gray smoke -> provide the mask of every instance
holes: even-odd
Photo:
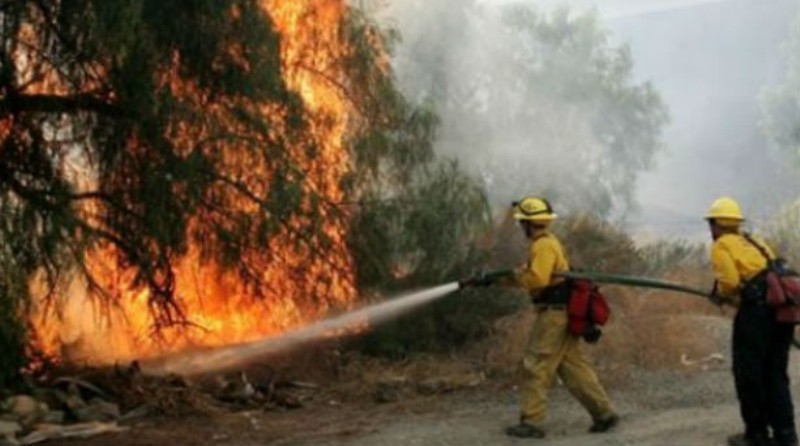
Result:
[[[696,226],[696,216],[701,215],[712,200],[721,195],[731,195],[738,199],[754,222],[767,217],[788,201],[800,196],[800,184],[784,160],[768,143],[759,126],[761,120],[759,98],[763,89],[784,77],[786,57],[784,46],[800,9],[796,0],[730,0],[715,2],[697,2],[692,8],[685,4],[680,8],[666,9],[636,16],[610,19],[608,24],[621,39],[630,43],[638,76],[652,80],[670,106],[673,120],[666,133],[667,150],[660,156],[656,169],[644,178],[638,196],[644,210],[642,221],[653,225],[659,232],[691,234]]]
[[[778,82],[785,71],[786,54],[782,50],[799,9],[797,0],[632,0],[579,1],[539,0],[522,2],[548,14],[568,3],[573,16],[593,11],[616,45],[629,44],[636,82],[652,82],[670,110],[671,122],[664,133],[664,150],[656,157],[654,169],[644,173],[632,192],[641,210],[630,222],[661,235],[693,235],[706,232],[699,218],[713,199],[723,194],[738,198],[755,221],[799,195],[797,179],[769,145],[758,126],[760,118],[759,95],[763,88]],[[503,104],[511,110],[545,109],[559,105],[542,103],[539,98],[522,93],[498,97],[505,90],[492,88],[516,60],[497,58],[521,53],[507,50],[508,30],[501,24],[502,12],[520,0],[481,0],[478,15],[461,0],[394,0],[378,10],[382,22],[399,30],[402,39],[396,50],[395,66],[403,89],[416,101],[433,101],[442,116],[442,129],[437,149],[441,155],[457,157],[465,167],[483,176],[492,199],[500,205],[525,192],[542,192],[570,198],[572,160],[592,149],[592,140],[581,125],[581,110],[575,110],[573,121],[544,123],[548,115],[540,113],[541,121],[491,122],[492,132],[476,132],[478,127],[449,112],[458,109],[440,101],[460,97],[470,98],[478,108]],[[479,141],[490,154],[465,151],[463,141]],[[529,165],[531,159],[545,160],[543,171]],[[531,182],[524,174],[538,175],[539,181]],[[475,73],[492,74],[476,78]]]

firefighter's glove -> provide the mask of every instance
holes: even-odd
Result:
[[[725,304],[725,299],[719,295],[717,294],[710,294],[708,297],[711,303],[712,303],[717,306],[721,306]]]
[[[459,288],[472,287],[487,287],[493,283],[493,279],[487,275],[485,271],[480,271],[467,278],[463,279],[459,281]]]
[[[715,281],[712,289],[708,297],[713,304],[717,306],[721,306],[725,303],[725,299],[718,294],[718,283],[719,282]]]
[[[598,342],[602,334],[602,332],[600,328],[593,324],[584,332],[582,336],[585,342],[590,343],[588,344],[593,344]]]

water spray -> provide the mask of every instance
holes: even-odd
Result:
[[[279,335],[265,338],[252,342],[218,348],[191,350],[150,360],[142,361],[141,366],[146,374],[163,375],[172,373],[186,376],[217,372],[238,367],[262,358],[268,355],[283,352],[314,341],[332,337],[357,327],[362,324],[377,325],[399,316],[413,309],[439,299],[459,289],[461,284],[454,282],[415,292],[343,314],[325,319],[305,327]]]

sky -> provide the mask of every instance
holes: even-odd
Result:
[[[614,19],[640,16],[657,12],[673,11],[695,7],[701,5],[720,3],[729,3],[735,0],[599,0],[539,0],[534,3],[543,8],[550,9],[567,4],[571,9],[580,10],[596,9],[604,19]],[[493,4],[513,3],[519,0],[481,0],[482,3]],[[767,2],[772,0],[757,0]]]
[[[631,46],[636,76],[653,82],[671,109],[672,121],[665,134],[666,149],[660,156],[655,170],[643,176],[638,194],[643,210],[643,220],[652,223],[662,217],[661,230],[685,235],[692,233],[689,217],[701,213],[716,196],[731,195],[738,199],[754,220],[766,216],[785,201],[800,196],[799,180],[782,166],[781,158],[767,142],[759,126],[761,109],[760,96],[766,86],[778,84],[785,72],[784,42],[788,39],[800,3],[795,0],[741,0],[721,2],[710,2],[690,8],[685,7],[639,15],[617,16],[609,21],[610,28]]]
[[[777,84],[785,73],[785,43],[800,11],[800,2],[793,0],[610,0],[599,1],[578,0],[544,0],[537,3],[549,9],[565,3],[579,10],[595,9],[616,39],[631,46],[634,64],[634,74],[638,79],[651,82],[660,93],[669,107],[672,120],[665,132],[665,149],[658,158],[655,169],[642,175],[637,195],[641,208],[638,224],[657,233],[694,237],[706,231],[704,227],[697,228],[696,219],[713,199],[721,195],[731,195],[738,199],[755,220],[765,217],[785,202],[800,195],[800,179],[783,169],[781,159],[769,145],[759,128],[761,91],[767,86]],[[485,0],[491,3],[504,0]]]

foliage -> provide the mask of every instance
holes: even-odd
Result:
[[[530,6],[517,4],[491,7],[471,0],[453,8],[445,1],[410,2],[404,28],[419,30],[405,45],[407,51],[397,59],[404,86],[410,95],[430,98],[442,119],[442,131],[436,150],[459,158],[465,166],[483,176],[493,203],[505,203],[531,193],[543,194],[562,203],[562,208],[573,211],[591,208],[605,216],[615,212],[623,213],[633,205],[637,175],[650,166],[660,146],[661,131],[668,118],[664,104],[650,84],[637,84],[632,78],[632,61],[628,47],[611,44],[608,33],[594,15],[575,15],[563,8],[546,17]]]
[[[705,244],[698,242],[692,242],[685,240],[678,239],[674,240],[662,240],[648,244],[638,248],[638,252],[646,268],[641,272],[646,275],[662,275],[669,272],[689,271],[709,268],[707,250]]]
[[[706,264],[706,254],[704,244],[682,240],[660,240],[645,244],[637,244],[623,228],[591,216],[580,215],[567,218],[555,229],[569,254],[572,266],[589,270],[630,275],[659,276],[668,272]]]
[[[244,278],[250,265],[243,253],[266,235],[276,234],[290,216],[302,212],[303,180],[292,160],[290,146],[309,147],[299,135],[305,126],[299,100],[283,85],[277,37],[269,19],[255,1],[207,2],[188,8],[184,2],[143,0],[112,3],[92,0],[30,1],[3,3],[0,117],[3,129],[0,157],[0,203],[6,240],[14,240],[25,265],[13,264],[25,274],[44,267],[52,291],[59,275],[72,266],[83,272],[97,294],[113,299],[85,265],[87,251],[99,246],[112,246],[120,264],[136,272],[132,285],[151,289],[151,304],[165,324],[181,318],[180,309],[174,298],[174,260],[185,253],[190,240],[201,242],[205,253],[217,253],[225,266],[238,268]],[[246,168],[274,172],[272,177],[257,183],[243,168],[235,169],[227,162],[232,156],[252,160]],[[245,213],[231,204],[235,198],[266,211]],[[281,113],[264,113],[262,104],[280,103]],[[283,135],[273,135],[272,127],[287,129]]]
[[[788,70],[785,80],[781,85],[765,90],[762,99],[763,110],[762,119],[762,127],[767,136],[771,141],[783,154],[791,165],[800,173],[800,18],[798,18],[793,37],[787,46],[788,60]]]
[[[565,219],[554,227],[554,231],[559,237],[569,257],[572,267],[582,269],[606,272],[623,272],[627,274],[636,274],[643,270],[645,266],[631,237],[616,226],[588,215],[580,215],[571,218]]]
[[[396,36],[390,32],[383,32],[365,15],[355,11],[350,15],[347,28],[350,45],[354,50],[346,62],[349,77],[359,89],[347,95],[355,101],[360,118],[353,133],[353,143],[356,167],[348,180],[350,196],[358,197],[350,232],[350,244],[358,270],[358,284],[363,287],[390,289],[440,281],[458,276],[475,252],[472,243],[479,231],[485,229],[489,218],[484,194],[478,182],[463,173],[455,162],[435,159],[432,148],[438,123],[435,114],[428,108],[410,103],[398,90],[387,59]]]
[[[400,197],[365,199],[352,225],[352,245],[360,275],[360,285],[367,287],[398,288],[421,284],[430,284],[458,277],[477,254],[474,239],[477,232],[487,220],[484,195],[472,182],[457,170],[455,164],[443,164],[434,167],[434,172],[424,171],[416,182],[408,185]],[[373,196],[380,197],[376,191]]]
[[[516,292],[497,288],[489,289],[467,289],[452,294],[426,307],[387,323],[373,328],[367,333],[357,339],[355,347],[366,354],[394,359],[403,359],[418,352],[449,353],[478,342],[491,334],[494,321],[520,309],[527,301]]]
[[[353,142],[357,166],[349,180],[350,196],[358,197],[351,222],[349,241],[357,269],[358,283],[361,289],[375,289],[383,293],[451,280],[464,275],[479,253],[475,244],[477,235],[488,226],[489,217],[484,193],[479,184],[461,171],[455,162],[435,159],[433,144],[439,122],[430,107],[413,105],[397,90],[392,72],[385,63],[396,37],[394,33],[381,31],[367,16],[355,13],[348,24],[350,42],[357,56],[349,60],[350,77],[361,87],[360,94],[349,94],[356,102],[361,118]],[[418,351],[444,351],[480,337],[488,332],[486,308],[466,304],[477,300],[464,300],[458,293],[397,319],[374,328],[356,341],[356,348],[368,354],[399,358]]]

